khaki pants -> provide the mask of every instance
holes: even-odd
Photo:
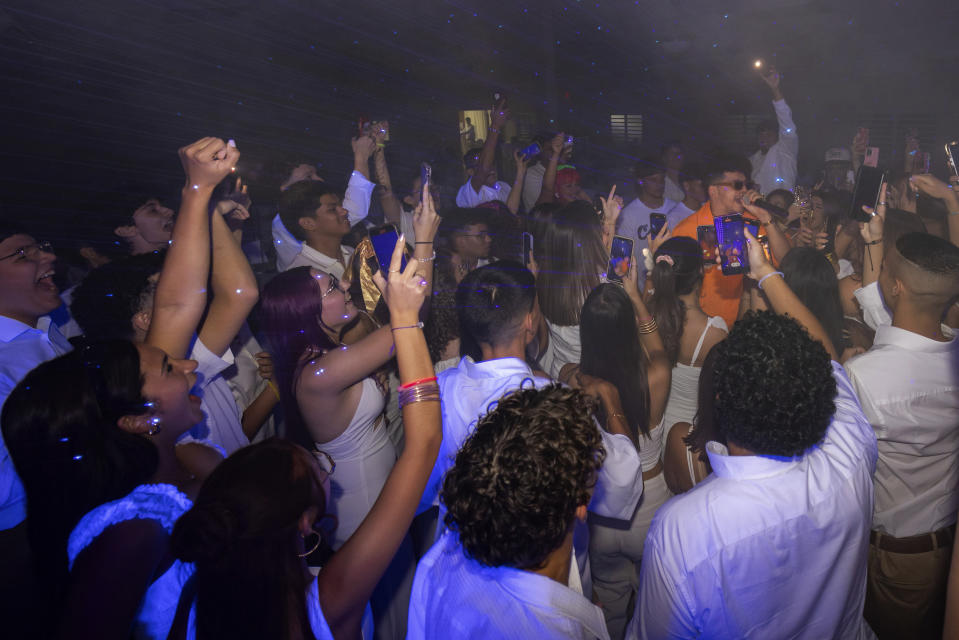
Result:
[[[898,553],[879,548],[877,544],[871,543],[869,547],[867,587],[864,616],[880,640],[940,639],[942,635],[946,589],[953,545],[938,546],[930,551],[918,553]]]

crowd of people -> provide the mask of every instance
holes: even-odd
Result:
[[[584,185],[567,131],[545,131],[523,152],[499,139],[511,116],[503,97],[493,107],[482,148],[470,148],[459,167],[425,165],[400,184],[391,182],[387,121],[375,122],[352,142],[353,168],[342,191],[307,162],[289,163],[274,184],[243,183],[237,142],[208,136],[178,150],[185,177],[177,207],[145,192],[135,206],[104,212],[102,238],[49,243],[15,215],[0,221],[0,598],[6,637],[153,638],[952,638],[959,637],[959,555],[952,556],[959,495],[959,177],[944,181],[909,164],[888,176],[875,202],[854,209],[849,174],[864,162],[865,143],[828,150],[820,181],[804,185],[798,175],[799,136],[774,68],[763,74],[777,119],[761,124],[752,157],[716,154],[690,164],[679,140],[636,162],[634,199],[627,205],[611,185]],[[747,220],[735,274],[703,233],[737,213]],[[612,246],[626,240],[622,274],[610,270]],[[474,144],[475,128],[468,119],[455,141]]]

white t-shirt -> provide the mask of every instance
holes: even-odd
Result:
[[[640,283],[644,282],[646,271],[643,259],[642,250],[648,246],[648,239],[650,231],[650,213],[657,213],[665,214],[667,224],[672,231],[686,217],[685,210],[676,210],[677,203],[665,197],[661,206],[654,208],[650,208],[637,197],[623,209],[617,222],[617,235],[633,239],[633,250],[634,262],[637,268],[638,279]]]
[[[502,181],[497,181],[493,187],[483,184],[479,191],[474,190],[470,180],[468,180],[459,190],[456,197],[456,205],[463,208],[476,207],[488,201],[499,200],[505,204],[507,202],[511,189],[509,185]]]
[[[196,371],[199,378],[198,383],[202,394],[201,405],[205,420],[192,428],[189,433],[192,437],[198,440],[206,439],[223,448],[228,455],[250,443],[242,429],[239,409],[229,385],[221,374],[234,363],[233,352],[229,349],[221,356],[214,355],[197,337],[190,352],[190,359],[196,360],[198,364]]]

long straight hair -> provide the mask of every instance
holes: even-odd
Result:
[[[148,481],[157,469],[159,457],[156,447],[148,438],[119,429],[118,420],[125,415],[139,415],[147,412],[147,401],[143,396],[139,352],[130,341],[110,341],[80,346],[73,352],[39,365],[20,382],[6,400],[0,420],[6,445],[26,492],[28,533],[38,576],[54,612],[58,612],[67,589],[68,573],[67,541],[71,532],[85,514],[99,505],[121,498]]]
[[[306,591],[311,579],[297,546],[299,519],[310,506],[317,506],[320,514],[325,511],[324,494],[311,465],[308,452],[292,443],[276,437],[239,450],[222,462],[206,480],[192,508],[177,521],[171,537],[171,547],[175,556],[196,566],[196,618],[198,638],[314,638],[307,613]]]
[[[786,282],[803,304],[809,309],[822,325],[836,352],[841,354],[844,348],[843,331],[843,314],[836,273],[832,265],[822,252],[810,247],[795,247],[788,252],[780,264]]]
[[[544,315],[552,324],[562,326],[574,326],[580,324],[580,314],[587,296],[600,282],[600,274],[606,266],[608,255],[603,244],[599,218],[589,202],[577,201],[564,206],[553,212],[551,220],[538,227],[539,237],[535,238],[537,260],[542,256],[537,279],[537,289],[540,306]]]
[[[322,309],[322,292],[317,280],[310,274],[310,267],[302,266],[278,274],[263,289],[260,300],[260,315],[274,365],[285,422],[285,437],[308,449],[312,449],[313,441],[307,430],[294,393],[297,372],[302,356],[311,348],[320,353],[340,346],[326,334],[321,325]]]
[[[648,304],[651,313],[657,322],[667,355],[673,366],[677,365],[681,339],[685,329],[686,317],[686,306],[679,296],[689,294],[702,284],[703,276],[703,266],[699,244],[690,237],[676,237],[668,240],[656,251],[654,265],[650,278],[654,291]],[[659,260],[663,256],[668,256],[668,259]]]
[[[634,439],[638,431],[647,436],[650,430],[649,419],[650,396],[647,375],[647,362],[639,342],[636,318],[632,304],[622,287],[615,284],[605,283],[593,290],[589,295],[583,307],[580,323],[580,336],[582,347],[580,366],[582,372],[610,382],[617,387]]]

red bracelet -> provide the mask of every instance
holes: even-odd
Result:
[[[436,375],[431,377],[424,378],[403,384],[398,387],[398,390],[405,390],[424,383],[436,382],[437,378]]]

